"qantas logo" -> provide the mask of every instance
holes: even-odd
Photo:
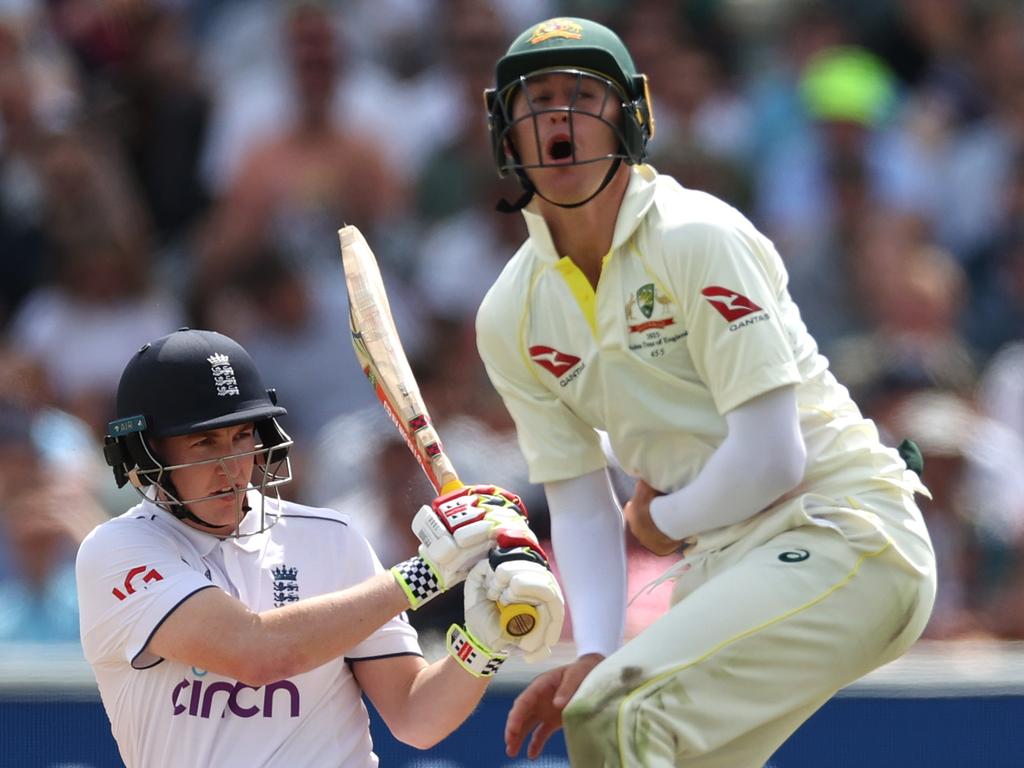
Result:
[[[745,296],[734,291],[720,286],[708,286],[700,292],[716,310],[730,323],[755,312],[763,311],[761,308]]]
[[[561,377],[581,362],[579,357],[560,352],[548,346],[537,345],[529,348],[531,359],[551,373],[557,378]]]

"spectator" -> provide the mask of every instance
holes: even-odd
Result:
[[[47,201],[44,162],[51,132],[61,126],[74,106],[76,96],[60,51],[45,38],[30,46],[25,39],[32,28],[28,17],[19,21],[3,15],[0,19],[0,253],[0,329],[6,324],[20,303],[31,290],[52,277],[52,266],[45,228]]]
[[[925,380],[917,383],[967,393],[973,388],[976,376],[975,354],[960,334],[958,324],[966,290],[966,277],[953,256],[924,240],[914,219],[882,217],[869,219],[863,227],[851,261],[849,282],[854,292],[847,305],[861,308],[866,330],[844,336],[835,342],[830,354],[836,375],[848,386],[867,411],[871,412],[874,392],[880,385],[884,388],[886,376],[898,371],[917,371]]]
[[[33,642],[76,642],[78,638],[78,611],[75,597],[74,558],[78,546],[90,530],[106,518],[78,475],[60,471],[58,464],[47,465],[33,439],[32,418],[24,408],[11,402],[0,402],[0,641]]]
[[[357,223],[369,237],[386,220],[399,214],[405,194],[400,179],[390,168],[374,138],[356,133],[333,116],[331,103],[340,71],[332,21],[326,9],[314,3],[296,3],[291,7],[284,29],[296,103],[293,120],[276,134],[257,144],[243,157],[239,172],[212,213],[200,259],[199,285],[206,291],[216,292],[267,243],[302,266],[304,272],[317,278],[339,277],[337,231],[342,222]]]
[[[165,333],[181,325],[183,316],[175,300],[152,283],[147,253],[130,248],[112,239],[85,240],[67,243],[61,250],[57,282],[36,289],[27,297],[11,324],[11,338],[16,348],[34,360],[52,384],[57,404],[85,421],[99,435],[113,410],[112,393],[116,388],[118,369],[133,352],[155,334]]]
[[[924,457],[924,479],[932,498],[922,500],[922,509],[935,547],[940,581],[936,605],[925,636],[940,640],[992,634],[1011,635],[1024,629],[1020,622],[1005,615],[1005,604],[1012,587],[1011,576],[1022,568],[1021,545],[1024,540],[1024,482],[1020,470],[1024,465],[1024,442],[1004,426],[983,416],[969,399],[947,392],[925,389],[904,397],[881,419],[880,426],[892,442],[909,435],[918,443]]]
[[[1013,430],[1024,442],[1024,335],[1021,340],[1003,347],[991,360],[982,375],[979,387],[979,404],[985,414]]]

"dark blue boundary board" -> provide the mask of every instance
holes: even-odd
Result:
[[[831,701],[805,724],[771,760],[771,768],[1021,768],[1024,764],[1024,695],[962,696],[947,698],[883,698],[844,696]],[[114,768],[122,766],[99,700],[62,700],[57,697],[14,697],[7,692],[0,697],[0,768],[54,768],[59,765],[80,768]],[[568,765],[560,733],[549,744],[544,759],[533,762],[506,758],[502,744],[504,721],[515,691],[492,691],[465,725],[435,749],[423,753],[395,742],[373,713],[373,735],[382,768],[563,768]]]

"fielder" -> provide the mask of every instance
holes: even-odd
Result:
[[[784,265],[774,246],[739,213],[714,197],[682,186],[642,162],[655,125],[646,81],[613,31],[585,19],[558,17],[521,33],[496,65],[496,87],[485,94],[498,172],[517,175],[525,195],[504,210],[522,209],[530,235],[491,288],[477,313],[478,346],[491,380],[514,418],[533,482],[543,483],[550,507],[552,538],[574,624],[578,659],[540,676],[518,697],[507,719],[506,750],[514,756],[529,735],[528,755],[536,758],[551,734],[563,725],[573,766],[744,768],[760,767],[794,730],[841,687],[903,653],[923,631],[933,603],[936,577],[932,547],[913,495],[927,492],[896,451],[886,447],[828,368],[788,294]],[[666,576],[675,579],[671,610],[621,648],[626,600],[623,518],[610,490],[597,429],[606,431],[621,466],[638,480],[634,496],[624,507],[625,521],[644,546],[659,554],[683,554]]]
[[[111,423],[104,450],[119,485],[131,482],[144,497],[138,506],[96,528],[81,545],[77,561],[82,642],[124,762],[131,768],[194,766],[341,766],[359,768],[375,766],[364,693],[398,739],[424,749],[444,738],[470,714],[511,647],[519,646],[529,659],[542,657],[557,639],[563,611],[560,593],[513,494],[480,485],[441,497],[418,512],[413,525],[422,543],[417,555],[386,572],[364,538],[352,528],[346,515],[284,501],[267,494],[290,478],[289,439],[277,420],[284,413],[243,347],[218,333],[183,329],[144,346],[126,365],[117,394],[118,418]],[[449,656],[428,666],[403,611],[418,607],[466,577],[466,627],[452,626],[448,634]],[[538,628],[516,641],[501,633],[495,599],[537,606]]]

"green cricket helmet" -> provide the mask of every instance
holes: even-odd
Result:
[[[611,86],[621,102],[623,118],[622,125],[612,126],[620,140],[619,152],[611,156],[631,164],[641,163],[645,159],[647,142],[654,134],[655,126],[646,76],[637,72],[632,57],[619,37],[609,28],[587,19],[562,17],[548,20],[530,28],[517,37],[496,66],[496,85],[484,93],[494,156],[499,173],[503,177],[511,171],[517,174],[526,187],[529,183],[523,172],[524,167],[507,138],[514,123],[550,110],[531,109],[531,114],[513,120],[511,106],[517,89],[526,86],[531,76],[560,72],[595,78]],[[571,105],[565,111],[575,111]]]

